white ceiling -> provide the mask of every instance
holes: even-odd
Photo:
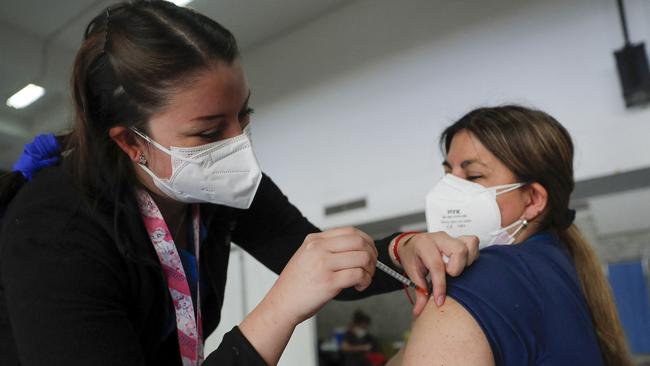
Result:
[[[236,34],[242,50],[318,17],[349,1],[343,0],[194,0],[188,5],[220,22]],[[0,22],[38,38],[45,39],[61,28],[65,28],[57,39],[58,43],[73,49],[77,48],[83,30],[88,21],[101,10],[116,1],[96,0],[66,0],[54,2],[43,0],[28,0],[12,1],[4,0],[0,6]]]
[[[61,119],[62,114],[54,111],[66,110],[69,102],[67,84],[75,51],[79,45],[83,31],[90,19],[114,1],[98,0],[62,0],[58,1],[40,0],[0,0],[0,168],[8,169],[21,145],[34,133],[34,126],[61,126],[62,122],[50,123],[42,119],[53,118]],[[290,31],[352,1],[352,0],[196,0],[188,5],[220,22],[234,33],[243,51],[247,50]],[[47,88],[46,96],[26,109],[15,110],[6,106],[4,100],[30,82],[35,82]]]

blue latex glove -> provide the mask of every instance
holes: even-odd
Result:
[[[42,134],[35,137],[32,142],[25,145],[23,152],[14,165],[12,169],[14,171],[20,172],[28,182],[32,179],[33,174],[45,167],[54,165],[58,163],[60,159],[60,146],[54,134]]]

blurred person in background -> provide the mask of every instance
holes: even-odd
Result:
[[[376,337],[369,333],[369,327],[371,322],[371,318],[360,310],[356,310],[353,315],[352,320],[348,327],[341,344],[342,362],[342,366],[372,366],[385,363],[386,357],[380,353],[379,343]]]
[[[342,342],[341,349],[345,352],[355,352],[362,351],[367,352],[371,351],[376,352],[380,351],[377,339],[368,332],[371,321],[371,318],[366,314],[360,310],[356,310],[353,315],[352,320],[346,332]]]

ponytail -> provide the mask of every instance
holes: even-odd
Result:
[[[625,340],[625,334],[621,325],[612,293],[599,261],[593,249],[583,237],[576,225],[572,225],[565,230],[559,232],[560,239],[566,246],[574,262],[584,295],[591,312],[592,319],[605,364],[613,366],[632,366],[633,362],[630,356]]]

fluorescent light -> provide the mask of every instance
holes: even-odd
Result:
[[[188,4],[194,0],[168,0],[178,6],[184,6]]]
[[[44,95],[45,89],[39,86],[33,84],[29,84],[6,100],[6,106],[12,107],[16,109],[21,109],[26,107],[34,102]]]

